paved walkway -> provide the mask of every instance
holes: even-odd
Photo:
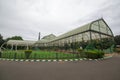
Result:
[[[115,56],[113,57],[105,60],[97,61],[87,61],[69,62],[24,62],[6,61],[0,61],[0,80],[120,80],[120,56]]]

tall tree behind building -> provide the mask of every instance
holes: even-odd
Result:
[[[14,37],[7,38],[6,41],[11,40],[22,40],[24,39],[20,36],[12,36]]]
[[[116,35],[114,38],[116,45],[120,45],[120,35]]]
[[[0,33],[0,47],[4,42],[3,37]]]

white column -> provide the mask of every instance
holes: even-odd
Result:
[[[27,45],[27,51],[29,48],[28,43]]]
[[[11,50],[13,50],[13,43],[11,46]]]
[[[17,43],[15,46],[15,50],[17,51]]]

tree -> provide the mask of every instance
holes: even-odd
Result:
[[[0,33],[0,47],[4,42],[3,37]]]
[[[116,45],[120,45],[120,35],[116,35],[114,38]]]
[[[7,38],[6,41],[11,40],[23,40],[21,36],[12,36],[14,37]]]
[[[23,40],[21,36],[12,36],[14,37],[10,37],[6,39],[6,42],[10,40]],[[22,46],[17,46],[17,49],[24,49],[26,47]],[[12,46],[7,46],[8,49],[12,48],[10,47]],[[15,46],[13,46],[13,49],[15,49]]]
[[[66,43],[65,42],[64,49],[67,50],[69,49],[69,45]]]

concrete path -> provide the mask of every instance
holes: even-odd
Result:
[[[105,60],[97,61],[87,61],[69,62],[24,62],[6,61],[0,61],[0,80],[120,80],[120,56],[115,56],[113,57]]]

